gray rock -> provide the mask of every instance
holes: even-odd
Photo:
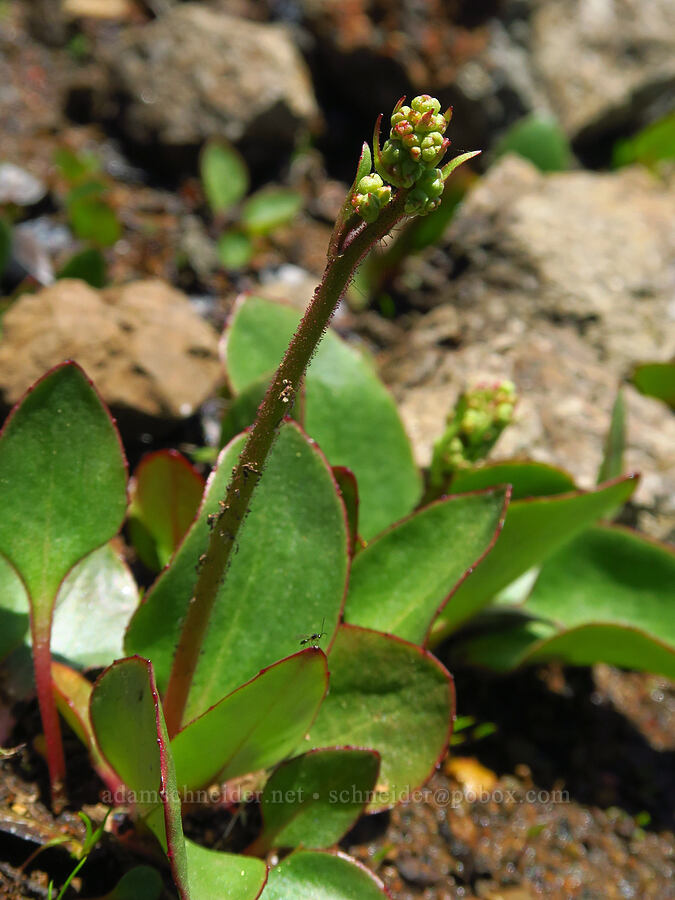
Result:
[[[429,463],[432,443],[441,434],[445,415],[467,382],[503,376],[514,381],[521,395],[516,424],[505,431],[493,456],[526,455],[568,468],[584,487],[595,482],[616,389],[635,360],[668,359],[675,353],[675,312],[672,223],[673,189],[639,170],[626,170],[610,175],[576,172],[543,176],[527,162],[509,156],[494,166],[468,198],[450,228],[448,251],[465,263],[464,273],[435,292],[436,308],[418,320],[410,332],[383,359],[383,374],[397,397],[420,463]],[[644,473],[635,498],[640,526],[662,538],[675,527],[675,418],[663,405],[627,387],[628,437],[626,467]]]
[[[527,162],[512,155],[495,164],[470,195],[449,230],[449,253],[469,263],[464,276],[436,294],[437,303],[450,299],[464,309],[464,326],[473,336],[501,333],[508,323],[517,319],[527,324],[543,319],[574,324],[601,356],[624,368],[638,359],[667,359],[675,354],[675,231],[672,212],[675,204],[675,181],[665,185],[640,167],[609,174],[574,172],[543,175]]]
[[[3,336],[0,345],[0,402],[6,406],[15,403],[29,386],[50,368],[66,359],[73,359],[80,363],[111,408],[122,418],[122,426],[152,428],[152,422],[173,421],[191,416],[214,390],[221,377],[215,332],[199,317],[183,294],[159,280],[139,281],[98,291],[79,280],[63,279],[35,294],[23,294],[3,316]]]
[[[664,111],[675,104],[675,4],[668,0],[536,0],[531,21],[533,65],[563,126],[570,136],[587,140],[604,131],[631,126],[645,117],[645,106],[655,104],[653,112]]]
[[[197,2],[178,5],[150,24],[126,28],[105,55],[110,72],[112,90],[121,93],[126,101],[122,111],[122,125],[132,138],[143,145],[158,143],[175,147],[194,145],[215,134],[234,142],[245,140],[259,142],[261,152],[275,153],[280,145],[290,145],[300,129],[312,126],[319,115],[307,69],[285,26],[256,23],[231,16]]]

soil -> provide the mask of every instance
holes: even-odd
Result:
[[[675,684],[656,676],[624,672],[602,665],[591,671],[549,666],[499,678],[467,669],[456,673],[460,717],[471,716],[477,724],[456,734],[451,752],[414,799],[387,813],[363,818],[340,846],[381,876],[393,900],[472,898],[519,900],[531,898],[652,898],[662,900],[675,896],[675,765]],[[96,823],[104,814],[95,777],[81,778],[87,760],[73,736],[67,746],[71,763],[71,807],[56,820],[47,809],[43,762],[28,734],[37,732],[35,709],[28,707],[11,739],[28,741],[23,750],[0,764],[0,897],[15,900],[46,897],[49,878],[61,884],[74,864],[64,846],[46,849],[27,863],[36,850],[58,836],[77,843],[83,836],[83,826],[74,811],[83,809]],[[107,835],[81,872],[72,896],[96,897],[110,890],[129,866],[147,861],[147,855],[124,844],[125,822],[120,818],[108,824],[123,840]],[[186,833],[212,847],[240,852],[255,832],[257,808],[253,805],[236,811],[203,808],[187,817]],[[477,733],[488,724],[492,734],[476,739]],[[166,897],[175,896],[167,876]]]

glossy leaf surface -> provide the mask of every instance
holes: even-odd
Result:
[[[381,883],[366,869],[344,855],[309,851],[295,851],[269,872],[268,882],[262,895],[262,900],[343,900],[380,900],[387,896]]]
[[[268,666],[300,649],[298,634],[326,630],[323,646],[328,647],[340,613],[346,583],[348,539],[344,512],[331,473],[322,456],[295,424],[284,424],[240,534],[238,547],[217,600],[188,703],[186,722],[200,714]],[[165,687],[182,618],[196,583],[196,564],[208,541],[207,515],[217,510],[242,446],[241,438],[224,450],[217,472],[210,481],[204,507],[168,569],[161,574],[131,622],[125,642],[127,652],[138,652],[152,659],[160,686]]]
[[[646,539],[635,533],[619,527],[597,526],[587,530],[567,544],[547,561],[522,612],[538,617],[534,622],[521,623],[497,635],[487,635],[470,642],[464,657],[471,661],[493,666],[495,642],[501,642],[497,667],[504,668],[552,659],[575,665],[588,665],[601,661],[634,669],[657,672],[675,678],[675,619],[672,613],[675,602],[675,555],[671,548]]]
[[[74,567],[63,581],[57,596],[52,627],[52,653],[82,667],[104,667],[123,655],[123,640],[126,627],[139,602],[138,588],[132,574],[109,542],[85,557]]]
[[[325,655],[317,649],[309,648],[268,668],[182,729],[172,741],[172,752],[175,760],[178,783],[181,789],[199,788],[217,780],[223,781],[248,773],[271,767],[290,754],[299,743],[314,719],[325,693],[329,681]]]
[[[531,497],[550,496],[574,491],[576,486],[572,476],[562,469],[539,462],[514,460],[502,462],[490,463],[474,468],[458,471],[453,477],[450,488],[452,494],[462,493],[510,484],[512,488],[511,502]]]
[[[313,751],[282,763],[269,778],[263,793],[260,806],[263,819],[263,832],[257,845],[265,847],[295,848],[301,845],[309,849],[319,849],[336,844],[355,823],[371,798],[379,772],[379,756],[375,751],[349,748],[330,748]]]
[[[329,655],[330,689],[307,739],[297,750],[335,746],[356,746],[376,749],[381,755],[380,777],[370,809],[375,810],[387,808],[403,799],[428,777],[444,751],[449,739],[454,703],[454,695],[451,678],[444,668],[433,656],[417,646],[378,632],[347,625],[339,629]]]
[[[347,466],[357,478],[360,498],[360,530],[364,538],[368,539],[412,510],[421,493],[421,484],[409,443],[392,399],[365,359],[329,330],[324,337],[309,367],[305,381],[304,414],[303,424],[309,435],[317,441],[332,466]],[[275,370],[299,321],[300,315],[290,307],[256,297],[248,297],[237,308],[226,334],[225,353],[228,376],[234,391],[239,394]]]
[[[0,556],[0,660],[4,659],[10,652],[22,644],[30,628],[28,599],[24,585],[16,572],[6,559]]]
[[[464,577],[473,578],[473,571],[498,537],[498,530],[506,512],[506,489],[497,489],[484,492],[460,495],[433,503],[393,527],[370,543],[353,561],[345,610],[345,622],[389,633],[418,644],[423,643],[433,620],[441,607]]]
[[[438,623],[446,633],[455,628],[489,603],[504,588],[534,566],[538,565],[565,543],[598,519],[621,506],[633,492],[637,483],[636,476],[628,476],[624,479],[608,483],[586,493],[573,493],[516,501],[509,505],[504,526],[495,547],[471,578],[460,586],[439,617]]]

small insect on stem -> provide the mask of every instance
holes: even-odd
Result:
[[[324,631],[325,621],[325,616],[322,621],[321,630],[322,631],[303,636],[300,640],[300,645],[305,646],[309,645],[315,648],[319,647],[321,639],[328,634]]]

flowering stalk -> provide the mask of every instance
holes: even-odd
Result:
[[[401,127],[403,111],[408,109],[399,102],[392,116],[392,132],[384,150],[380,150],[379,137],[374,146],[377,173],[371,173],[372,157],[368,145],[364,144],[355,179],[339,215],[329,244],[327,264],[323,277],[269,387],[235,468],[219,513],[213,521],[208,550],[201,565],[193,599],[189,605],[174,658],[164,703],[168,732],[172,737],[181,727],[188,696],[213,607],[241,527],[262,474],[282,421],[291,409],[306,369],[327,326],[357,267],[369,251],[406,215],[421,215],[438,206],[437,181],[442,192],[445,175],[436,167],[450,142],[435,136],[448,125],[449,117],[439,115],[440,103],[426,95],[412,101],[412,111],[407,117],[415,123],[412,133]],[[450,162],[447,174],[476,153],[471,153]],[[414,133],[419,138],[420,153],[407,134]]]

